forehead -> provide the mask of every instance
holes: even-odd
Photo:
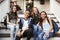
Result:
[[[40,13],[45,15],[45,13],[44,12]]]
[[[16,8],[14,5],[13,8]]]
[[[25,11],[25,13],[29,13],[29,11]]]
[[[37,10],[37,8],[33,8],[33,10]]]

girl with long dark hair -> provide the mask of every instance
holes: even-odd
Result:
[[[8,13],[7,20],[7,24],[8,22],[7,27],[9,30],[10,28],[10,32],[11,40],[15,40],[16,34],[18,30],[19,26],[18,25],[18,21],[17,17],[18,19],[17,12],[16,6],[13,6],[11,9],[10,13]]]
[[[47,13],[44,11],[43,10],[40,14],[40,18],[42,19],[42,22],[43,34],[39,34],[38,38],[40,39],[38,40],[49,40],[47,39],[53,36],[53,26],[51,18],[47,17]]]

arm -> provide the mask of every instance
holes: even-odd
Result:
[[[52,31],[53,27],[52,21],[51,18],[48,18],[50,24],[50,28],[49,28],[48,32],[45,33],[46,37],[49,37],[49,33]]]
[[[7,23],[10,24],[8,14],[7,16]]]
[[[50,23],[50,30],[49,28],[48,32],[51,32],[53,28],[53,26],[51,18],[48,18],[48,19]]]

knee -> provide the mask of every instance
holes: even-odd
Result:
[[[16,28],[19,29],[19,27],[20,26],[16,25]]]
[[[40,34],[38,36],[38,38],[42,39],[40,38],[44,37]]]
[[[37,30],[37,27],[34,27],[34,32],[38,31]]]
[[[46,40],[47,40],[47,38],[44,34],[43,39]]]
[[[16,35],[17,36],[21,37],[20,36],[20,31],[18,31]]]

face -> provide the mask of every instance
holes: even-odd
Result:
[[[16,7],[14,5],[13,10],[13,12],[16,12]]]
[[[37,13],[37,8],[33,8],[33,11],[36,15]]]
[[[29,17],[29,11],[26,11],[24,17],[27,18]]]
[[[43,11],[41,14],[41,18],[44,19],[46,18],[46,15]]]

